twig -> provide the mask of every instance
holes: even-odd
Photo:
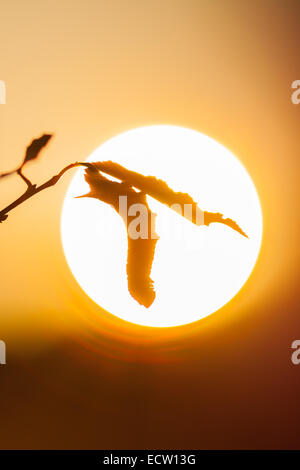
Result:
[[[88,163],[76,162],[69,165],[64,168],[57,174],[41,185],[39,186],[32,184],[30,180],[25,177],[20,169],[16,171],[27,184],[27,188],[25,192],[17,199],[2,210],[0,212],[0,223],[6,220],[8,216],[7,214],[18,206],[45,189],[54,186],[65,173],[72,168],[80,166],[91,167],[92,165]]]
[[[23,180],[27,185],[29,187],[33,186],[33,185],[29,179],[27,178],[26,177],[22,172],[22,168],[21,168],[16,171],[16,172]]]
[[[5,173],[0,174],[0,179],[5,177],[10,176],[18,172],[19,168]]]

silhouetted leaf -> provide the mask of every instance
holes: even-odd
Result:
[[[197,225],[208,225],[214,222],[221,223],[227,226],[248,238],[246,234],[238,225],[234,220],[228,218],[224,219],[222,214],[206,212],[199,208],[197,204],[188,193],[176,192],[169,187],[166,182],[153,176],[145,176],[136,172],[127,169],[119,164],[109,161],[104,162],[94,162],[93,164],[96,169],[119,179],[125,181],[133,187],[137,188],[162,203],[168,206],[177,212],[177,207],[181,208],[181,215]],[[184,210],[185,205],[192,210]]]
[[[27,146],[25,157],[22,166],[24,166],[27,162],[36,158],[37,158],[42,148],[46,146],[53,135],[45,134],[40,137],[41,138],[35,139],[34,139],[28,147]]]
[[[94,168],[91,167],[85,171],[85,179],[90,187],[90,192],[82,197],[92,197],[111,205],[122,218],[126,226],[128,247],[127,256],[127,264],[126,268],[127,272],[128,289],[132,297],[139,303],[147,308],[151,306],[155,298],[155,292],[152,280],[150,276],[158,237],[155,231],[155,217],[148,205],[145,192],[137,192],[126,182],[119,182],[111,181],[106,178]],[[131,236],[129,227],[130,223],[135,217],[121,211],[119,206],[120,196],[126,196],[128,208],[134,205],[141,205],[147,210],[147,238],[138,238],[136,239]]]
[[[175,210],[174,204],[184,209],[184,205],[188,204],[192,209],[191,214],[185,214],[184,210],[180,211],[181,215],[197,225],[209,225],[213,223],[222,223],[248,238],[246,234],[233,219],[224,219],[222,213],[203,212],[189,194],[174,191],[163,181],[151,176],[147,176],[128,170],[115,162],[96,162],[88,164],[89,168],[85,172],[85,179],[90,187],[90,192],[81,197],[89,197],[96,198],[112,206],[124,220],[127,231],[128,248],[127,259],[127,271],[128,289],[132,297],[147,308],[151,306],[155,298],[155,292],[152,279],[150,278],[157,240],[155,232],[155,219],[147,203],[146,194],[151,196]],[[140,204],[147,210],[148,222],[148,233],[146,237],[136,238],[130,236],[129,224],[132,220],[129,214],[120,211],[119,202],[120,196],[127,196],[127,207]],[[119,179],[120,182],[111,181],[104,177],[102,172]],[[134,190],[139,188],[140,192]]]
[[[219,213],[214,213],[204,211],[204,221],[205,225],[210,225],[210,223],[221,223],[225,225],[226,225],[239,233],[243,236],[247,238],[249,238],[248,236],[235,221],[229,218],[223,219],[223,214]]]

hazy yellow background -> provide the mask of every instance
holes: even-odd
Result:
[[[1,226],[1,298],[0,339],[6,340],[8,364],[0,368],[0,448],[71,447],[143,448],[298,447],[297,430],[300,369],[290,364],[291,342],[300,338],[298,311],[299,215],[298,203],[300,106],[291,103],[291,83],[300,77],[299,42],[299,0],[266,0],[262,1],[216,0],[129,1],[63,0],[59,2],[30,0],[1,3],[0,35],[0,77],[7,85],[7,104],[0,106],[0,138],[1,170],[10,170],[19,163],[30,140],[47,131],[56,135],[40,160],[29,165],[25,172],[36,182],[42,182],[70,162],[84,159],[103,142],[122,131],[149,124],[166,123],[193,128],[215,138],[238,156],[254,179],[262,204],[264,219],[263,245],[255,271],[240,293],[222,310],[201,322],[185,327],[163,330],[136,327],[116,320],[103,312],[86,297],[73,278],[64,258],[60,237],[61,206],[72,174],[67,174],[61,182],[12,212]],[[0,196],[3,207],[23,192],[24,184],[12,177],[0,183]]]

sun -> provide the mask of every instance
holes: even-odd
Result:
[[[226,226],[214,223],[209,226],[196,226],[157,201],[148,196],[149,208],[157,214],[156,229],[159,236],[151,276],[155,285],[156,299],[148,309],[136,302],[128,293],[126,273],[127,236],[124,224],[118,214],[109,205],[93,199],[74,199],[89,190],[81,169],[76,173],[68,189],[64,202],[61,223],[62,242],[66,258],[73,275],[85,293],[106,311],[126,321],[145,326],[162,327],[172,327],[194,322],[220,309],[235,296],[247,280],[254,267],[260,249],[262,234],[262,212],[256,189],[244,166],[229,150],[211,138],[194,130],[171,125],[154,125],[130,130],[109,140],[92,153],[87,162],[112,160],[133,171],[163,179],[174,191],[188,192],[204,211],[219,212],[236,221],[249,237],[248,239]]]

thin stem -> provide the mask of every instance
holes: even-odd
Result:
[[[29,187],[33,186],[33,185],[29,179],[27,178],[26,177],[22,172],[22,168],[21,168],[16,171],[19,176],[20,176],[27,185]]]
[[[21,170],[17,170],[17,172],[26,183],[27,185],[27,190],[17,199],[6,207],[0,211],[0,223],[7,219],[7,214],[18,206],[26,201],[38,193],[50,187],[54,186],[65,173],[69,170],[75,167],[82,166],[88,167],[92,167],[92,165],[88,163],[76,162],[67,166],[63,169],[57,174],[41,185],[37,186],[33,184],[22,174]]]

